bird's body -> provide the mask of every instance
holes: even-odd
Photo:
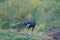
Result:
[[[21,22],[17,23],[13,24],[15,23],[11,24],[10,25],[11,28],[17,28],[15,27],[21,28],[27,26],[28,27],[28,31],[31,27],[33,32],[34,26],[35,28],[36,23],[34,23],[32,19],[29,19],[24,22],[19,23]]]
[[[27,25],[28,26],[28,31],[30,28],[32,28],[32,32],[36,24],[36,23],[33,22],[33,20],[29,19],[25,21],[25,25]],[[29,25],[29,26],[28,26]]]

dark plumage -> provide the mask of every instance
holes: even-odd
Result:
[[[31,19],[29,19],[25,21],[25,25],[27,25],[28,26],[28,31],[30,28],[32,28],[32,32],[36,24],[36,23],[33,22]],[[29,25],[29,26],[28,25]]]
[[[18,27],[21,28],[22,27],[28,26],[28,30],[31,28],[32,28],[32,32],[36,24],[36,23],[34,23],[31,19],[26,20],[25,22],[22,22],[22,23],[15,23],[15,24],[10,24],[10,26],[11,28],[15,28]],[[28,25],[29,25],[29,26]]]

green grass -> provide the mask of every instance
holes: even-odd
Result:
[[[30,40],[38,40],[34,38],[31,38],[31,37],[26,37],[26,36],[25,37],[21,36],[20,35],[18,36],[18,35],[17,35],[18,33],[13,33],[13,32],[5,32],[5,31],[2,31],[0,32],[0,40],[29,40],[30,39]],[[20,37],[19,36],[20,36]]]

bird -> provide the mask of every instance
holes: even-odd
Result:
[[[28,31],[31,27],[32,28],[32,32],[33,31],[36,25],[36,8],[37,8],[36,6],[33,10],[32,16],[34,17],[31,19],[26,20],[24,23],[28,26]]]
[[[9,26],[14,28],[15,27],[19,27],[19,28],[27,26],[29,31],[30,28],[32,28],[32,32],[33,31],[36,25],[36,9],[35,7],[32,14],[33,18],[32,19],[28,19],[23,22],[15,23],[14,25],[14,23]]]

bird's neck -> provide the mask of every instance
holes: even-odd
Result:
[[[36,23],[36,8],[34,9],[33,18],[33,23],[37,24]]]
[[[33,21],[35,24],[36,22],[36,14],[34,14]]]

